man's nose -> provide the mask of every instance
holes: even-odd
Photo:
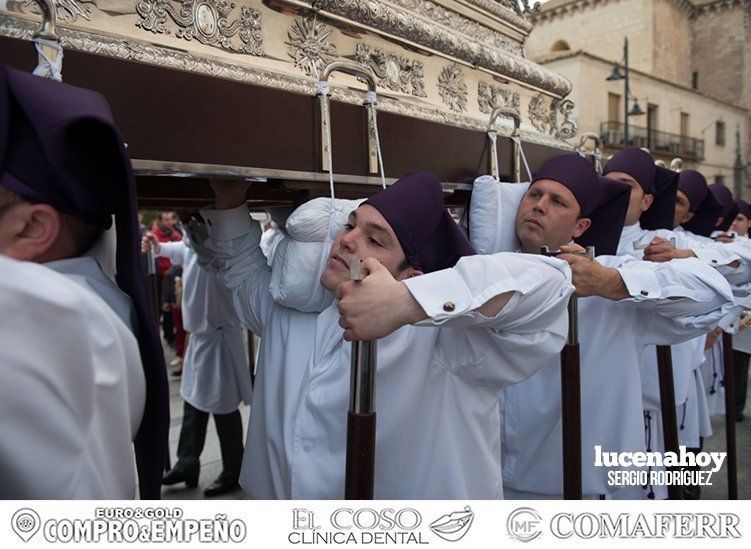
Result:
[[[356,234],[357,230],[356,228],[352,230],[344,233],[341,238],[340,243],[349,253],[353,253],[356,249],[357,245],[357,236]]]

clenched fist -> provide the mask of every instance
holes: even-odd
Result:
[[[348,341],[358,340],[362,341],[379,339],[388,335],[403,326],[427,318],[426,313],[411,294],[404,283],[396,280],[388,270],[376,259],[368,258],[362,261],[362,268],[368,275],[361,281],[344,281],[337,286],[335,294],[339,302],[338,307],[340,317],[339,324],[344,330],[344,339]]]

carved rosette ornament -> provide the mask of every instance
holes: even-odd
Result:
[[[452,110],[456,112],[461,112],[466,110],[467,100],[467,87],[464,78],[464,74],[461,68],[457,65],[452,65],[444,68],[439,76],[438,83],[439,93],[443,102]]]
[[[536,130],[556,138],[563,139],[569,139],[575,136],[577,132],[576,123],[569,119],[575,105],[572,101],[567,99],[563,100],[557,99],[550,99],[542,94],[537,94],[530,102],[528,109],[528,114],[531,121]],[[563,120],[559,125],[558,118],[559,113],[564,116]]]
[[[75,22],[79,16],[88,21],[91,19],[91,11],[89,5],[96,5],[96,0],[56,0],[56,14],[59,20],[69,23]],[[23,0],[23,6],[32,8],[34,12],[38,13],[39,11],[35,0]]]
[[[296,19],[288,32],[288,41],[284,43],[289,47],[289,55],[294,60],[294,64],[308,75],[318,77],[322,68],[336,58],[336,47],[329,39],[333,33],[333,29],[316,21],[315,17],[308,17],[303,19]]]
[[[239,19],[230,20],[230,15],[236,4],[225,0],[139,0],[135,8],[140,18],[135,26],[156,34],[169,34],[168,19],[178,26],[174,36],[190,41],[194,39],[202,43],[229,51],[259,56],[263,56],[260,15],[259,11],[248,6],[241,6]],[[179,8],[172,5],[179,4]]]
[[[355,60],[366,68],[370,69],[375,75],[379,85],[392,90],[410,94],[420,97],[425,97],[423,66],[421,62],[412,60],[394,53],[388,53],[380,48],[371,49],[367,44],[361,42],[356,45]]]
[[[503,88],[499,86],[495,86],[482,82],[478,82],[478,105],[481,112],[485,114],[490,114],[495,108],[504,107],[510,107],[520,112],[520,94]]]

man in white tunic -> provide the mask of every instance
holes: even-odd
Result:
[[[701,326],[718,318],[719,310],[730,298],[729,287],[722,277],[696,260],[670,265],[655,265],[623,257],[599,255],[595,261],[565,253],[559,257],[570,262],[579,303],[579,321],[582,423],[582,477],[584,498],[604,497],[620,488],[609,483],[608,468],[596,466],[596,446],[604,452],[644,451],[640,375],[641,355],[646,345],[674,343],[698,333]],[[628,204],[629,187],[597,176],[590,163],[576,155],[565,155],[549,162],[536,173],[532,184],[522,199],[516,217],[516,232],[522,252],[538,253],[541,246],[572,252],[579,246],[570,244],[573,238],[582,245],[594,245],[602,254],[614,253]],[[503,424],[502,440],[504,457],[503,470],[506,497],[518,499],[558,498],[563,496],[560,357],[556,357],[534,376],[503,391],[501,397]]]
[[[103,300],[64,276],[34,262],[18,261],[0,254],[0,363],[2,367],[0,378],[0,462],[0,499],[132,499],[135,495],[135,460],[132,445],[142,418],[145,396],[145,382],[135,337]]]
[[[134,401],[142,401],[136,441],[114,416],[109,435],[91,444],[104,444],[116,435],[135,446],[141,498],[159,499],[161,475],[166,456],[169,415],[165,367],[158,336],[148,310],[144,276],[140,266],[134,180],[125,148],[105,99],[97,93],[0,66],[0,253],[20,261],[40,263],[74,281],[96,305],[107,304],[137,339],[140,352],[139,366],[145,379],[145,403],[142,385],[132,385]],[[70,465],[56,462],[57,456],[72,457],[63,449],[41,445],[35,452],[48,458],[48,466],[37,470],[36,482],[44,484],[48,469],[59,468],[70,470]],[[97,371],[95,385],[82,385],[80,398],[104,398],[108,391],[91,395],[84,390],[112,383],[113,388],[126,382],[126,371],[116,375]],[[83,490],[71,492],[82,498],[88,492],[94,497],[125,497],[125,492],[89,491]],[[97,363],[100,359],[83,345],[79,349],[81,365]],[[94,435],[89,423],[82,423],[71,444]],[[93,325],[87,328],[102,338],[121,339],[122,333],[107,333],[105,328]],[[111,249],[110,260],[100,264],[90,256],[98,246],[100,252]],[[122,460],[112,459],[110,476],[120,479]],[[104,490],[113,480],[99,477],[77,480],[86,484],[100,482]],[[127,406],[127,400],[111,399],[107,401],[112,408]],[[62,371],[71,366],[55,361],[44,366]],[[60,399],[50,402],[48,414],[56,414]],[[100,433],[106,429],[108,413],[101,414]],[[55,358],[50,349],[34,349],[39,353]],[[36,344],[43,348],[49,340],[41,336]],[[122,364],[121,357],[112,357],[113,366]],[[115,227],[118,234],[107,247],[105,239],[113,237]],[[63,399],[77,399],[76,394],[64,394]],[[44,288],[38,288],[40,299],[45,299]],[[80,454],[79,459],[91,459],[88,454]],[[35,326],[24,327],[31,335]],[[30,421],[29,430],[38,428]],[[44,400],[37,404],[44,409]]]
[[[170,486],[183,481],[192,488],[197,485],[200,469],[200,456],[204,446],[209,415],[213,413],[221,450],[223,468],[218,478],[205,489],[205,496],[214,496],[229,492],[239,487],[238,483],[243,455],[243,437],[241,416],[238,407],[241,402],[250,403],[251,384],[242,326],[234,310],[230,293],[219,281],[199,266],[197,257],[187,236],[182,241],[160,243],[153,233],[146,233],[142,240],[142,249],[166,258],[174,265],[182,265],[183,294],[182,299],[183,325],[190,336],[184,363],[180,394],[184,400],[183,420],[177,451],[178,460],[162,480],[162,484]]]
[[[207,250],[232,294],[240,319],[262,338],[241,485],[252,498],[342,498],[344,494],[345,444],[352,340],[378,340],[376,408],[378,412],[375,465],[375,498],[490,499],[502,497],[498,390],[527,378],[562,349],[566,327],[565,309],[571,290],[566,263],[557,260],[508,254],[477,256],[444,207],[440,182],[426,171],[409,174],[356,209],[334,241],[321,278],[322,286],[335,293],[338,300],[320,314],[299,312],[276,304],[267,290],[271,274],[259,246],[260,228],[250,221],[245,203],[246,184],[214,182],[217,210],[202,210],[209,238],[194,238],[200,255]],[[360,259],[369,274],[362,282],[349,281],[349,263]]]

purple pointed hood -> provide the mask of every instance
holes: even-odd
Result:
[[[391,186],[369,198],[365,203],[377,209],[390,225],[398,238],[407,260],[412,267],[426,273],[452,267],[463,256],[472,255],[476,253],[465,235],[459,228],[444,205],[442,189],[439,181],[433,174],[423,171],[415,171],[404,176]]]
[[[581,236],[575,239],[577,243],[583,246],[594,246],[596,255],[612,255],[616,253],[627,212],[631,188],[628,184],[604,177],[598,175],[591,162],[575,154],[568,154],[554,158],[542,166],[533,176],[533,183],[543,179],[549,179],[562,184],[570,190],[579,204],[582,216],[591,219],[591,225]]]
[[[615,155],[606,165],[604,171],[605,175],[615,172],[626,173],[636,180],[645,192],[654,196],[653,202],[649,209],[642,214],[639,221],[642,227],[649,230],[664,229],[673,229],[675,203],[678,181],[678,175],[675,171],[655,165],[652,156],[643,150],[636,148],[626,148]]]
[[[724,232],[728,230],[738,212],[738,207],[731,191],[724,185],[720,183],[715,183],[708,186],[709,190],[712,192],[716,199],[723,204],[723,209],[721,215],[723,219],[720,225],[716,226],[714,230],[719,230]]]
[[[715,229],[716,223],[722,212],[724,206],[709,189],[705,178],[700,172],[693,170],[682,170],[679,175],[678,187],[686,195],[690,203],[690,211],[694,213],[692,219],[682,225],[684,229],[698,235],[708,237]]]

